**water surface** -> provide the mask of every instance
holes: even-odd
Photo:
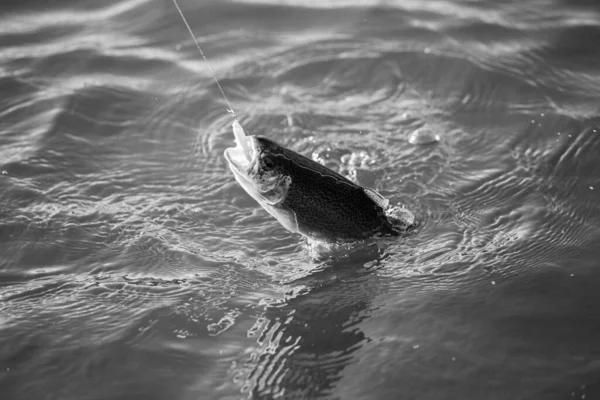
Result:
[[[288,233],[237,185],[221,154],[234,143],[227,106],[171,2],[162,0],[3,2],[0,17],[0,367],[1,399],[499,399],[600,399],[600,162],[600,9],[590,1],[313,1],[179,1],[246,131],[271,138],[411,207],[422,222],[417,234],[400,240],[375,242],[328,258],[314,259],[302,238]],[[410,137],[418,131],[440,136],[440,142],[412,145]]]

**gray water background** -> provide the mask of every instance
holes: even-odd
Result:
[[[172,3],[166,0],[40,1],[3,1],[0,7],[0,396],[1,400],[167,399],[600,399],[600,9],[593,1],[202,1],[180,0],[180,4],[246,131],[270,137],[413,209],[422,222],[417,234],[401,240],[378,242],[316,261],[301,238],[287,232],[236,184],[221,154],[234,143],[227,107]],[[441,135],[438,143],[414,145],[408,139],[417,131]]]

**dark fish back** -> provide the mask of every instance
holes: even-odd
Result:
[[[377,233],[388,235],[397,235],[386,218],[384,210],[367,195],[362,188],[340,175],[313,161],[295,154],[286,167],[286,172],[291,176],[292,181],[288,195],[281,206],[294,211],[300,230],[306,235],[330,241],[362,239],[372,236]]]

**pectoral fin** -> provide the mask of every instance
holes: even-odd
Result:
[[[288,209],[281,207],[273,206],[266,204],[261,204],[266,211],[278,220],[281,225],[289,231],[295,233],[300,233],[296,216],[294,212]]]

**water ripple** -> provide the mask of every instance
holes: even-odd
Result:
[[[134,398],[440,398],[518,398],[535,393],[593,393],[597,308],[598,173],[597,41],[600,16],[596,6],[584,2],[483,3],[446,1],[323,2],[252,0],[180,3],[246,131],[266,135],[415,211],[420,223],[414,235],[323,252],[286,231],[236,184],[221,154],[234,143],[227,106],[173,6],[152,0],[117,0],[91,6],[79,2],[7,3],[0,25],[0,172],[0,386],[6,398]],[[419,131],[440,139],[423,144],[410,140]],[[591,390],[572,389],[590,383]]]

